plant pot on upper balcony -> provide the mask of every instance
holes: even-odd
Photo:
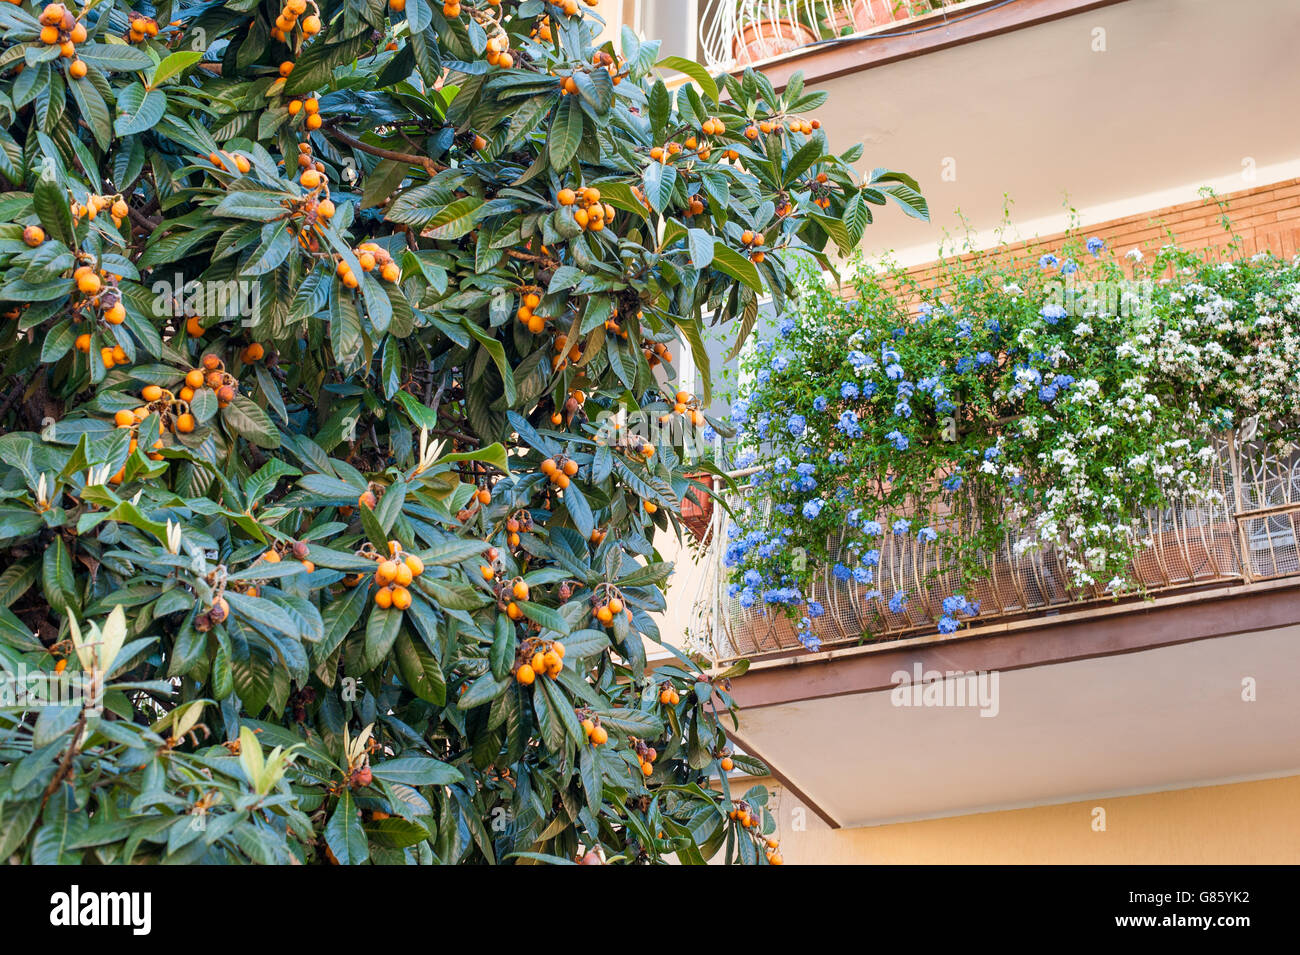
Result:
[[[803,24],[784,18],[764,18],[744,23],[733,44],[733,54],[738,64],[750,63],[774,57],[808,45],[818,40],[815,32]]]
[[[824,22],[832,36],[845,35],[864,31],[899,20],[903,20],[930,12],[939,5],[935,0],[857,0],[851,4],[846,0],[825,0]]]
[[[681,509],[682,520],[697,541],[704,541],[713,514],[714,498],[697,487],[691,486],[682,500]],[[713,476],[709,471],[686,474],[690,479],[712,487]]]

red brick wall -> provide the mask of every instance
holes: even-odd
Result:
[[[1264,250],[1288,259],[1300,252],[1300,179],[1293,179],[1220,196],[1216,199],[1192,201],[1101,223],[1081,230],[1081,235],[1101,237],[1117,253],[1121,254],[1136,246],[1147,253],[1165,245],[1171,231],[1177,243],[1187,249],[1226,247],[1235,235],[1240,238],[1240,254],[1248,256]],[[1064,237],[1064,232],[1008,245],[1004,253],[1015,258],[1030,249],[1056,249]],[[935,269],[932,263],[909,270],[925,285],[929,285]],[[1225,231],[1221,219],[1226,214],[1230,220],[1232,232]]]

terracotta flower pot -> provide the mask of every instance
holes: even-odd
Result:
[[[733,53],[738,62],[753,62],[774,57],[813,43],[818,37],[806,26],[784,18],[746,23],[734,42]]]
[[[849,33],[864,31],[899,20],[929,12],[929,4],[925,2],[908,3],[904,0],[856,0],[851,7],[851,14],[843,0],[836,0],[832,15],[829,19],[831,30],[834,35],[842,35],[847,28]]]
[[[713,511],[714,499],[698,488],[691,488],[683,499],[681,507],[682,520],[697,540],[703,540],[709,526]],[[692,479],[708,485],[714,476],[707,472],[686,475]],[[694,498],[699,498],[698,503]]]

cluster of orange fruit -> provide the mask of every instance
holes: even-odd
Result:
[[[305,112],[305,125],[307,129],[312,131],[317,130],[321,127],[322,121],[319,111],[319,99],[313,95],[290,100],[287,106],[290,116],[296,116],[301,112]],[[305,152],[310,156],[310,146]]]
[[[765,236],[760,232],[747,229],[742,232],[741,239],[742,244],[750,249],[750,259],[756,263],[760,263],[764,261],[765,257],[765,253],[761,247],[765,242]]]
[[[660,704],[674,706],[680,703],[680,697],[675,688],[672,684],[667,682],[661,685],[660,692],[658,698]]]
[[[208,155],[209,162],[216,167],[224,171],[228,171],[225,159],[229,159],[231,164],[238,173],[245,174],[251,170],[251,162],[242,154],[226,152],[221,153],[213,152]]]
[[[393,608],[405,611],[411,604],[411,594],[409,589],[414,579],[421,575],[425,568],[422,560],[416,555],[405,552],[399,540],[389,540],[388,544],[389,554],[386,559],[377,553],[368,552],[378,563],[373,579],[377,589],[374,595],[374,603],[381,609]]]
[[[687,416],[693,426],[702,427],[705,423],[706,419],[697,406],[698,402],[693,396],[683,390],[677,392],[674,396],[674,402],[672,410],[659,417],[659,423],[666,423],[671,420],[673,414]]]
[[[154,19],[132,12],[129,15],[129,28],[126,38],[129,43],[142,43],[148,38],[157,36],[159,31],[159,25]]]
[[[580,467],[574,459],[560,455],[557,459],[548,457],[541,462],[540,469],[548,478],[550,483],[561,489],[565,489],[569,486],[571,478],[577,475]]]
[[[553,40],[553,34],[549,15],[545,15],[538,20],[530,33],[530,37],[534,39],[549,43]]]
[[[46,239],[45,231],[38,225],[30,225],[24,228],[22,235],[24,243],[31,248],[35,248],[43,244]]]
[[[113,221],[115,227],[119,228],[129,213],[128,206],[120,194],[110,196],[90,195],[84,204],[74,201],[70,205],[70,210],[75,221],[79,222],[83,217],[91,221],[96,218],[100,211],[107,209]]]
[[[559,190],[557,194],[557,201],[563,207],[573,207],[574,221],[584,230],[598,232],[614,222],[615,211],[612,205],[601,202],[601,192],[595,187],[580,187],[576,190],[567,187]]]
[[[532,685],[538,676],[548,676],[554,679],[562,672],[565,647],[558,641],[545,641],[535,637],[530,637],[521,645],[513,675],[520,685]]]
[[[114,413],[114,422],[117,428],[130,428],[132,432],[129,451],[133,454],[137,447],[136,437],[138,426],[152,413],[157,413],[161,416],[166,415],[176,398],[171,393],[156,385],[147,385],[142,389],[141,398],[148,403],[131,410],[122,409]],[[165,445],[160,437],[154,443],[148,457],[152,460],[161,460],[161,456],[157,451]]]
[[[237,396],[238,380],[226,371],[224,362],[217,354],[207,353],[201,359],[201,367],[189,370],[185,378],[185,384],[180,393],[181,400],[187,403],[192,400],[197,390],[206,387],[217,395],[219,407],[225,409]]]
[[[610,76],[614,86],[622,82],[622,70],[625,62],[616,59],[613,55],[601,50],[593,54],[592,62],[593,66],[603,66]]]
[[[543,332],[546,326],[547,319],[534,311],[540,304],[541,298],[537,291],[528,291],[522,297],[521,304],[517,311],[517,319],[528,328],[530,332],[537,334]]]
[[[271,549],[263,553],[262,560],[268,563],[280,563],[287,555],[299,561],[309,574],[316,570],[313,560],[309,560],[309,546],[306,542],[300,541],[287,542],[283,541],[275,541]]]
[[[561,409],[553,412],[550,419],[553,426],[562,426],[566,420],[571,421],[586,402],[587,397],[585,392],[580,389],[571,389]],[[571,477],[576,473],[576,464],[571,474],[567,469],[567,464],[564,473]]]
[[[491,65],[497,66],[508,69],[514,65],[514,59],[509,50],[509,36],[503,31],[493,36],[489,37],[486,43],[486,61]]]
[[[310,37],[320,33],[322,26],[318,8],[315,3],[310,4],[317,12],[304,16],[308,7],[308,0],[287,0],[276,19],[271,34],[273,38],[282,43],[287,42],[288,34],[300,26],[304,35]]]
[[[825,172],[820,172],[815,176],[813,188],[814,192],[820,192],[824,193],[820,195],[815,195],[813,200],[815,204],[824,209],[829,208],[831,201],[829,195],[824,194],[830,190],[828,186],[829,178]]]
[[[110,347],[106,346],[100,349],[101,361],[106,369],[110,370],[116,366],[122,366],[130,364],[129,357],[121,345],[114,345]],[[75,341],[76,348],[83,353],[90,353],[91,337],[89,333],[82,333]]]
[[[656,750],[641,740],[634,737],[629,737],[629,742],[638,758],[642,774],[647,777],[653,774],[653,764],[658,755]]]
[[[556,335],[553,345],[555,353],[551,362],[553,370],[558,370],[564,367],[567,363],[580,361],[582,354],[581,344],[575,344],[571,347],[568,346],[567,334]],[[565,353],[567,347],[567,356]]]
[[[530,511],[522,510],[507,519],[506,524],[508,546],[512,548],[519,547],[521,540],[519,535],[521,531],[526,532],[531,530],[533,526],[533,521]]]
[[[102,316],[108,324],[119,325],[125,321],[126,311],[121,302],[121,295],[116,285],[118,277],[114,274],[101,271],[90,265],[81,265],[75,269],[73,275],[78,291],[89,297],[89,304],[93,307],[100,309]]]
[[[76,79],[83,78],[87,72],[87,65],[79,59],[74,59],[76,51],[76,44],[86,41],[88,34],[86,29],[63,4],[53,3],[44,7],[38,19],[41,26],[39,38],[45,45],[59,47],[61,57],[74,60],[69,66],[69,73]]]
[[[652,341],[644,338],[641,343],[643,355],[650,367],[653,368],[662,362],[668,363],[671,359],[670,351],[666,343]]]
[[[457,19],[461,14],[461,5],[460,0],[446,0],[443,5],[443,13],[446,18],[451,19]],[[399,11],[405,7],[405,0],[389,0],[390,8]]]
[[[363,272],[370,272],[378,268],[383,279],[395,284],[401,280],[401,270],[388,251],[376,243],[367,241],[362,243],[353,251]],[[359,279],[345,260],[340,257],[336,266],[336,272],[345,287],[355,290],[359,285]]]
[[[504,610],[510,619],[517,622],[523,619],[525,615],[518,602],[527,602],[530,596],[530,589],[525,581],[521,578],[516,578],[511,581],[503,581],[498,583],[495,589],[499,608]]]
[[[630,608],[626,608],[621,598],[621,594],[614,586],[606,584],[591,599],[592,603],[595,608],[594,615],[599,622],[608,627],[612,625],[616,615],[624,613],[629,623],[632,619],[632,614]]]
[[[608,740],[608,731],[601,725],[598,717],[586,711],[578,711],[582,718],[580,724],[588,741],[595,746],[604,745]]]
[[[628,333],[614,317],[605,321],[604,326],[606,331],[618,336],[624,340],[628,340]]]

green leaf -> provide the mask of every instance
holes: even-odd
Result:
[[[330,850],[341,865],[355,865],[364,863],[369,857],[369,844],[362,826],[357,808],[350,791],[346,790],[340,796],[334,812],[325,828],[325,838]]]
[[[763,285],[761,277],[754,263],[724,243],[720,241],[715,245],[712,267],[740,281],[760,295],[763,291]]]
[[[405,784],[414,787],[433,785],[450,785],[463,781],[463,774],[453,766],[429,757],[402,757],[375,764],[371,767],[374,777],[388,782]]]
[[[146,90],[141,83],[134,83],[121,92],[117,100],[114,124],[114,131],[117,136],[124,136],[144,132],[154,127],[166,112],[167,100],[166,95],[160,90]]]
[[[698,84],[704,96],[715,105],[718,101],[719,93],[716,83],[706,70],[704,66],[697,62],[680,56],[668,56],[658,61],[655,66],[684,73]]]
[[[562,169],[570,162],[576,153],[582,137],[584,117],[573,96],[561,97],[548,135],[548,155],[553,168]]]

